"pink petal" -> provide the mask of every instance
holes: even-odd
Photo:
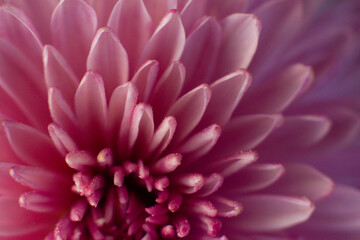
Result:
[[[355,240],[359,238],[360,234],[360,218],[359,206],[360,200],[360,194],[358,190],[344,185],[337,185],[332,194],[316,204],[316,210],[309,221],[295,229],[294,232],[300,233],[310,238],[319,239],[323,237],[330,240],[344,239]]]
[[[156,60],[150,60],[146,62],[138,69],[131,81],[137,88],[139,92],[139,101],[142,102],[148,102],[148,100],[153,90],[158,73],[159,69],[159,66]]]
[[[56,173],[56,172],[46,170],[42,168],[35,167],[29,166],[15,166],[10,169],[10,174],[13,179],[18,182],[25,186],[32,188],[32,189],[50,193],[59,194],[59,193],[65,196],[70,196],[71,192],[69,188],[71,185],[71,179],[67,178],[69,176],[64,176]]]
[[[26,0],[20,0],[12,3],[13,5],[14,3],[22,10],[23,10],[26,15],[34,26],[34,27],[38,32],[41,39],[43,43],[48,43],[51,41],[50,30],[50,22],[53,10],[54,10],[58,2],[57,0],[51,0],[47,1],[39,0],[33,0],[30,2]]]
[[[186,69],[186,80],[184,88],[185,91],[188,91],[194,87],[198,86],[200,83],[204,83],[209,82],[215,69],[215,65],[220,45],[221,39],[221,27],[215,18],[208,17],[203,19],[194,31],[192,31],[186,40],[184,51],[182,55],[181,60],[183,62]]]
[[[43,57],[44,69],[45,81],[48,89],[54,87],[60,90],[63,94],[69,104],[72,104],[74,99],[74,95],[77,87],[79,83],[79,81],[66,61],[61,55],[54,47],[48,45],[43,48]]]
[[[1,108],[0,115],[0,121],[9,120],[13,120],[21,122],[28,124],[30,124],[29,121],[16,103],[0,86],[0,110]]]
[[[281,112],[289,106],[292,102],[309,88],[314,78],[311,67],[300,64],[294,64],[287,68],[272,80],[265,83],[258,87],[254,93],[249,93],[242,103],[239,105],[238,110],[242,112],[259,113],[276,113]]]
[[[250,85],[251,81],[251,77],[249,73],[243,70],[239,70],[220,79],[213,83],[210,87],[212,91],[212,96],[206,111],[200,124],[201,126],[205,126],[209,124],[216,123],[223,126],[227,123],[242,97]]]
[[[214,15],[220,19],[221,19],[230,15],[234,13],[245,12],[250,4],[251,3],[257,1],[241,0],[227,0],[226,2],[224,1],[208,1],[208,11],[210,11]]]
[[[0,213],[1,211],[0,220],[0,236],[10,237],[11,236],[22,235],[24,238],[24,235],[35,232],[41,230],[50,228],[52,224],[54,224],[55,219],[52,216],[32,212],[22,208],[19,206],[17,198],[6,196],[2,196],[0,199]]]
[[[46,104],[46,90],[43,81],[41,70],[17,48],[10,42],[4,39],[0,39],[0,86],[13,100],[27,117],[33,125],[43,129],[50,121],[48,111]],[[32,106],[38,106],[35,108]]]
[[[144,63],[147,59],[154,59],[159,62],[160,70],[160,74],[173,62],[179,60],[181,55],[184,48],[185,40],[185,33],[181,21],[179,14],[174,10],[165,16],[147,43],[144,49],[141,57],[140,64]]]
[[[222,41],[221,45],[218,59],[217,64],[217,72],[216,76],[219,77],[234,71],[239,68],[247,68],[249,65],[254,55],[256,50],[260,32],[261,27],[260,22],[255,15],[247,14],[234,14],[229,16],[222,21],[223,33]]]
[[[108,116],[110,133],[112,134],[112,140],[119,138],[120,141],[124,141],[127,137],[129,129],[132,113],[137,101],[138,95],[138,91],[134,84],[129,82],[116,88],[113,93],[110,99],[109,104]]]
[[[295,163],[293,164],[285,164],[286,171],[284,175],[273,185],[266,191],[275,192],[278,194],[293,195],[300,195],[305,196],[313,200],[318,200],[328,196],[334,188],[334,184],[332,180],[314,168],[308,165]]]
[[[243,197],[240,200],[244,207],[243,213],[239,216],[233,224],[236,224],[237,229],[242,230],[255,232],[274,231],[278,231],[306,221],[310,216],[314,210],[314,206],[310,200],[306,198],[299,198],[274,195],[255,195]]]
[[[78,78],[82,76],[86,69],[85,65],[87,57],[93,37],[94,37],[97,26],[97,20],[95,11],[86,2],[79,0],[62,0],[53,12],[51,23],[51,27],[52,41],[54,45],[62,54],[72,67]]]
[[[279,0],[277,1],[268,1],[260,6],[254,13],[259,19],[263,25],[258,48],[252,64],[252,69],[256,69],[254,73],[254,79],[260,79],[264,78],[273,71],[276,70],[276,65],[281,66],[280,62],[273,59],[281,59],[288,50],[288,42],[294,39],[294,35],[298,33],[300,28],[304,22],[304,10],[303,8],[304,2],[300,0],[295,0],[291,2],[284,0]]]
[[[211,153],[215,156],[224,156],[232,154],[236,152],[253,149],[258,145],[275,129],[282,123],[282,115],[271,115],[259,114],[257,115],[249,115],[233,119],[226,125],[224,129],[221,137],[215,147]]]
[[[68,133],[57,124],[55,123],[51,123],[48,127],[49,134],[54,144],[59,151],[64,156],[69,152],[73,151],[78,150],[78,147],[76,143],[68,134]]]
[[[104,81],[106,94],[109,98],[116,87],[128,81],[128,74],[129,70],[127,54],[116,35],[108,28],[102,28],[98,30],[98,31],[92,43],[89,55],[87,59],[87,69],[90,70],[97,71],[102,77]]]
[[[177,9],[177,0],[143,0],[148,11],[150,15],[155,26],[157,26],[164,15],[173,9]]]
[[[223,158],[219,159],[210,158],[211,162],[206,158],[208,162],[203,168],[206,172],[214,171],[212,170],[215,169],[224,177],[228,177],[236,173],[245,167],[254,162],[258,159],[258,155],[256,152],[250,151],[246,151],[248,152],[243,152],[237,153],[228,157]]]
[[[181,163],[182,157],[182,155],[175,153],[177,154],[170,154],[152,163],[151,168],[151,172],[157,174],[161,174],[173,172]]]
[[[184,95],[173,104],[169,111],[167,115],[173,115],[177,122],[177,127],[178,131],[175,134],[174,138],[179,141],[186,137],[197,125],[201,119],[205,111],[211,96],[211,92],[210,88],[206,85],[201,85]]]
[[[90,146],[94,146],[96,149],[104,146],[105,134],[106,128],[107,108],[105,91],[104,84],[100,75],[92,71],[86,73],[79,86],[76,92],[75,97],[75,112],[84,135],[87,142]]]
[[[147,42],[150,38],[153,31],[153,27],[151,18],[142,0],[135,0],[131,1],[123,0],[119,0],[113,9],[108,22],[108,26],[112,28],[116,33],[127,52],[129,57],[130,73],[133,74],[135,68],[138,64],[140,56]]]
[[[87,1],[94,9],[96,13],[98,22],[98,27],[104,27],[107,23],[109,16],[113,9],[117,1],[118,0],[97,1],[99,0],[87,0]]]
[[[68,199],[64,199],[58,196],[51,196],[50,194],[46,194],[41,192],[32,191],[34,192],[27,192],[21,195],[19,199],[19,203],[20,207],[24,208],[33,212],[43,213],[48,214],[59,212],[67,207],[68,203],[67,204]]]
[[[217,191],[223,184],[223,181],[224,179],[220,174],[214,173],[209,176],[205,178],[205,181],[204,185],[200,191],[196,193],[196,195],[202,197],[206,197],[211,195]]]
[[[28,189],[22,185],[18,183],[10,176],[9,171],[14,165],[15,164],[11,164],[1,163],[0,166],[0,179],[1,177],[0,186],[0,195],[5,196],[14,196],[16,197]]]
[[[186,156],[186,161],[190,161],[190,159],[197,159],[202,156],[209,152],[214,146],[219,138],[221,134],[221,128],[218,124],[214,124],[199,132],[194,134],[188,139],[178,148],[177,147],[176,152],[178,152]],[[189,164],[191,162],[186,162]]]
[[[54,88],[50,88],[49,91],[49,101],[48,99],[49,104],[49,108],[53,121],[60,125],[61,127],[73,136],[77,137],[78,135],[79,124],[74,112],[73,112],[72,108],[66,101],[59,90]]]
[[[186,29],[186,33],[188,33],[192,30],[194,23],[196,23],[198,19],[205,15],[206,5],[208,1],[204,0],[189,0],[181,11],[182,18],[184,27]]]
[[[142,104],[138,104],[134,109],[132,118],[130,126],[129,139],[129,148],[132,149],[135,144],[137,145],[135,149],[137,150],[136,154],[144,154],[145,147],[149,144],[152,137],[154,133],[154,125],[152,109],[149,105]]]
[[[42,45],[40,41],[36,31],[32,23],[22,11],[10,5],[5,5],[0,7],[0,37],[6,40],[11,42],[15,46],[20,49],[23,54],[28,57],[37,68],[41,68],[41,53]],[[46,6],[46,4],[43,5]]]
[[[179,62],[175,62],[169,66],[169,67],[161,77],[156,86],[151,98],[150,102],[154,109],[155,119],[156,122],[160,122],[173,103],[176,101],[181,91],[184,82],[185,76],[185,69],[183,65]]]
[[[0,128],[0,156],[1,162],[17,164],[21,164],[22,162],[20,158],[16,155],[12,149],[7,137],[6,131],[2,124],[2,126]],[[10,120],[6,120],[4,121],[8,121]]]
[[[64,170],[66,167],[61,156],[53,144],[51,140],[48,136],[41,132],[31,127],[24,125],[20,123],[13,122],[7,121],[9,122],[3,122],[6,132],[8,140],[11,146],[14,151],[21,159],[25,163],[32,165],[44,167],[50,169],[60,169]]]
[[[165,118],[164,119],[161,123],[156,130],[150,143],[148,153],[153,155],[155,158],[161,154],[167,147],[170,143],[174,134],[176,129],[177,123],[175,118],[171,116]]]
[[[233,188],[233,194],[242,194],[246,192],[252,192],[260,190],[266,188],[271,185],[279,179],[284,173],[285,169],[281,164],[254,164],[244,169],[242,169],[240,173],[236,175],[232,175],[231,177],[227,178],[225,183],[228,183],[227,187],[230,188],[234,182],[238,183]],[[223,187],[226,188],[226,186]]]

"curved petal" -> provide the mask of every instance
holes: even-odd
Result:
[[[43,48],[43,59],[45,80],[47,87],[50,88],[54,87],[60,90],[64,95],[69,105],[73,103],[73,102],[76,89],[79,83],[79,81],[70,67],[66,61],[61,55],[54,47],[48,45]]]
[[[20,235],[23,237],[24,235],[45,229],[50,229],[51,225],[55,223],[55,218],[48,215],[41,214],[32,212],[20,207],[18,203],[18,199],[16,198],[6,196],[2,196],[0,199],[0,212],[3,214],[0,214],[0,236],[4,236],[7,237]]]
[[[150,15],[155,26],[157,26],[165,14],[169,12],[169,11],[173,9],[177,9],[177,0],[143,0],[148,11]]]
[[[92,43],[89,55],[87,59],[87,71],[91,70],[96,71],[101,75],[104,81],[106,95],[108,100],[109,99],[114,89],[118,86],[128,81],[129,69],[128,61],[128,57],[126,52],[119,40],[110,28],[102,28],[98,30],[98,31]]]
[[[246,69],[249,65],[256,51],[260,32],[261,24],[257,17],[251,14],[234,14],[229,16],[222,21],[223,32],[221,45],[218,59],[217,64],[217,70],[216,77],[220,77],[234,71],[239,68],[243,68]]]
[[[185,42],[185,33],[181,21],[179,14],[174,10],[165,16],[147,43],[143,51],[139,64],[143,64],[146,60],[151,59],[157,60],[159,62],[160,70],[161,75],[167,67],[174,61],[179,60],[183,51]]]
[[[193,88],[197,86],[201,83],[208,83],[213,73],[216,68],[215,65],[220,45],[221,39],[221,27],[215,18],[209,17],[203,19],[197,27],[189,35],[186,40],[184,51],[182,55],[181,59],[186,69],[186,79],[184,89],[184,91],[188,91]]]
[[[20,9],[18,9],[10,5],[4,5],[0,7],[0,37],[9,41],[22,51],[21,52],[29,58],[37,68],[41,68],[41,53],[42,45],[39,39],[35,29],[31,22]]]
[[[187,93],[174,103],[167,114],[174,116],[177,122],[177,130],[174,136],[177,142],[184,139],[197,125],[201,119],[205,111],[211,96],[211,92],[210,88],[206,85],[200,85],[200,86]]]
[[[274,195],[254,195],[240,198],[239,200],[244,206],[242,214],[231,224],[236,224],[237,229],[254,232],[275,231],[282,230],[303,222],[309,218],[314,210],[314,206],[311,201],[306,198],[301,198],[289,197]]]
[[[36,166],[40,166],[49,169],[57,170],[61,169],[67,172],[65,164],[60,154],[57,150],[48,136],[41,132],[33,128],[23,124],[14,122],[6,121],[8,122],[3,122],[6,132],[8,140],[11,146],[14,151],[21,159],[25,163]]]
[[[215,147],[211,152],[211,156],[212,158],[216,156],[219,157],[229,155],[238,152],[255,148],[258,145],[275,129],[282,123],[283,119],[281,115],[271,115],[259,114],[257,115],[249,115],[233,119],[227,124],[223,130],[223,133]]]
[[[48,108],[46,105],[46,90],[41,71],[41,68],[39,68],[16,47],[10,42],[4,39],[0,39],[0,86],[13,100],[27,117],[33,125],[43,129],[49,122],[49,117]]]
[[[60,51],[67,61],[72,67],[78,78],[81,78],[85,71],[86,67],[86,61],[92,40],[95,34],[97,26],[97,19],[95,11],[86,2],[79,0],[62,0],[53,12],[51,23],[51,29],[52,41],[55,47]]]
[[[179,62],[175,62],[169,66],[169,67],[161,77],[156,85],[154,91],[150,100],[152,107],[153,105],[155,122],[160,122],[166,113],[173,104],[177,99],[181,91],[184,82],[185,76],[185,69],[183,65]]]
[[[234,110],[237,106],[239,102],[250,85],[251,81],[251,76],[247,71],[243,70],[239,70],[220,79],[213,83],[210,87],[212,91],[212,96],[206,111],[200,124],[201,126],[205,126],[209,124],[216,123],[223,126],[228,122]]]
[[[14,180],[9,173],[10,169],[15,165],[13,164],[0,163],[0,180],[1,178],[0,185],[0,195],[3,196],[12,196],[17,197],[22,193],[29,189],[20,184]]]
[[[118,0],[108,0],[104,1],[92,0],[87,0],[87,1],[94,9],[97,15],[98,25],[98,27],[103,27],[107,24],[108,20],[109,17],[114,7]]]
[[[137,88],[139,92],[139,102],[148,102],[150,95],[151,95],[157,79],[159,68],[158,62],[154,60],[150,60],[146,62],[137,70],[137,71],[131,81]]]
[[[280,164],[254,164],[242,170],[239,174],[233,175],[226,179],[224,188],[226,188],[226,182],[228,188],[232,186],[232,184],[236,182],[236,186],[233,186],[232,191],[233,191],[232,195],[242,194],[244,193],[257,191],[266,188],[271,185],[279,179],[285,173],[285,168]]]
[[[107,125],[107,107],[104,84],[100,75],[94,72],[89,71],[85,75],[80,84],[76,92],[75,97],[75,110],[77,118],[81,127],[84,138],[85,144],[92,146],[96,149],[100,148],[105,146],[105,136]]]
[[[253,92],[249,92],[238,107],[238,111],[249,113],[280,113],[290,105],[294,100],[305,92],[310,86],[314,77],[311,67],[300,64],[293,64],[280,73],[276,78],[261,85]]]
[[[332,191],[334,187],[334,184],[332,180],[314,168],[308,165],[295,163],[293,164],[286,164],[285,167],[286,170],[284,175],[273,185],[265,191],[272,192],[279,194],[290,195],[300,195],[305,196],[315,201],[328,196]]]
[[[115,32],[126,50],[129,58],[130,72],[132,75],[134,71],[138,64],[140,56],[147,42],[150,38],[153,30],[152,20],[144,4],[143,0],[134,0],[130,1],[124,0],[119,0],[114,7],[111,14],[108,22],[108,26],[112,28]]]

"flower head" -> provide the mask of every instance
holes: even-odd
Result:
[[[0,137],[2,162],[0,166],[0,235],[10,239],[191,239],[233,239],[255,237],[286,237],[299,232],[288,228],[308,220],[314,210],[314,203],[327,196],[333,189],[333,181],[310,165],[286,162],[278,156],[310,149],[321,142],[330,131],[332,120],[322,115],[314,115],[305,100],[289,107],[296,100],[305,94],[314,80],[314,70],[300,61],[314,65],[316,73],[331,65],[323,62],[324,57],[307,62],[295,47],[287,56],[280,58],[284,46],[288,46],[303,33],[297,23],[298,13],[306,3],[308,13],[317,6],[299,0],[294,3],[279,0],[266,3],[243,1],[228,1],[223,5],[220,1],[126,0],[93,1],[89,0],[35,1],[8,0],[0,8],[0,86],[2,131]],[[260,38],[261,23],[278,22],[277,13],[291,10],[286,17],[287,22],[274,33],[266,26]],[[283,117],[285,109],[295,116]],[[280,57],[275,67],[270,59]],[[248,67],[256,78],[253,84]],[[303,28],[307,30],[306,21],[302,19]],[[280,149],[288,143],[287,152]],[[307,115],[302,114],[304,108],[309,111]],[[284,37],[281,45],[275,42]],[[312,14],[303,19],[312,20]]]

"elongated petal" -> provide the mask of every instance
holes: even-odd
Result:
[[[54,47],[48,45],[43,48],[43,57],[45,80],[46,84],[48,88],[54,87],[60,90],[64,94],[66,99],[69,104],[73,104],[74,96],[79,81],[70,67],[66,61],[61,55]]]
[[[106,95],[107,95],[109,99],[114,89],[118,86],[128,81],[128,74],[129,70],[127,53],[118,39],[111,29],[106,28],[102,28],[98,30],[98,31],[92,43],[91,49],[87,61],[87,69],[90,70],[96,71],[100,73],[104,81]]]
[[[109,105],[108,117],[109,121],[109,127],[111,135],[112,140],[120,139],[118,140],[124,142],[128,135],[129,127],[132,115],[133,110],[136,104],[138,96],[138,91],[134,84],[130,82],[116,88],[113,93],[110,100]]]
[[[51,123],[48,127],[49,134],[54,144],[59,151],[64,156],[69,152],[73,151],[78,150],[78,147],[75,141],[69,136],[65,130],[61,128],[62,127],[55,123]]]
[[[59,90],[55,88],[51,88],[50,87],[48,96],[49,95],[48,99],[49,103],[49,107],[52,119],[69,133],[74,137],[78,137],[79,131],[78,133],[79,124],[74,112],[70,106],[66,101]]]
[[[150,39],[153,29],[152,20],[142,0],[135,0],[131,1],[123,0],[119,0],[113,9],[108,22],[108,26],[112,28],[116,33],[127,52],[129,57],[130,73],[134,73],[134,70],[138,63],[142,51],[146,43]]]
[[[150,144],[148,152],[149,154],[153,154],[154,156],[155,157],[161,154],[167,147],[170,143],[175,132],[177,124],[175,118],[171,116],[169,116],[164,119],[158,127],[155,132]]]
[[[14,180],[22,184],[23,185],[36,190],[57,194],[69,195],[72,193],[68,191],[71,184],[71,180],[66,177],[59,174],[53,171],[49,171],[42,168],[29,166],[15,166],[10,169],[10,174]]]
[[[31,165],[40,166],[50,169],[65,169],[66,167],[61,156],[53,144],[51,140],[48,136],[41,132],[29,126],[14,122],[4,122],[3,124],[5,128],[8,139],[11,146],[15,153],[20,157],[23,162]]]
[[[160,70],[161,74],[173,61],[177,61],[181,56],[184,47],[185,41],[185,33],[181,21],[179,14],[174,11],[172,11],[164,17],[152,36],[147,43],[140,59],[140,65],[148,59],[153,59],[159,61]]]
[[[239,68],[247,68],[249,65],[254,55],[256,50],[260,32],[260,22],[255,15],[247,14],[233,14],[224,19],[222,23],[223,31],[223,35],[217,65],[217,72],[216,76],[219,77],[234,71]]]
[[[189,0],[181,11],[181,13],[183,21],[184,28],[185,28],[187,33],[188,33],[192,30],[194,23],[196,23],[198,19],[205,15],[206,7],[206,3],[209,1],[203,0]]]
[[[84,136],[86,136],[86,140],[89,145],[97,148],[104,145],[104,141],[106,126],[107,108],[105,92],[104,85],[101,76],[94,72],[87,72],[80,84],[76,92],[75,99],[75,110],[79,123],[82,128]]]
[[[313,73],[312,68],[301,64],[294,64],[286,69],[278,76],[273,80],[263,84],[256,89],[256,92],[250,93],[238,107],[238,111],[242,112],[251,113],[277,113],[282,111],[288,107],[293,101],[307,90],[310,86],[313,80]]]
[[[359,225],[359,218],[360,214],[358,205],[359,205],[360,194],[358,190],[344,185],[337,185],[332,194],[317,204],[313,217],[309,221],[295,229],[295,232],[304,234],[306,236],[312,236],[317,238],[326,237],[326,239],[334,240],[343,238],[350,239],[356,239],[360,236]]]
[[[237,184],[233,188],[234,194],[257,191],[265,188],[269,186],[278,180],[284,173],[285,169],[281,164],[254,164],[242,170],[239,174],[231,176],[227,180],[229,184],[236,182]]]
[[[202,20],[202,21],[196,29],[190,33],[186,40],[184,51],[182,55],[181,60],[184,64],[187,73],[186,76],[186,80],[184,88],[184,91],[188,91],[201,83],[205,83],[209,81],[215,69],[215,65],[220,45],[221,39],[221,27],[215,18],[208,17]]]
[[[142,102],[146,102],[148,101],[151,94],[155,85],[155,82],[157,79],[159,68],[157,61],[153,60],[149,60],[143,64],[135,74],[131,81],[137,88],[139,92],[139,101]]]
[[[155,88],[150,102],[153,107],[155,111],[155,121],[157,122],[161,121],[165,114],[177,99],[181,91],[184,82],[185,74],[185,69],[183,65],[178,62],[174,62],[165,72],[160,79],[157,84]]]
[[[267,190],[278,194],[295,195],[300,195],[308,197],[313,200],[318,200],[328,196],[334,188],[334,184],[332,180],[314,168],[308,165],[295,163],[293,164],[286,164],[285,166],[286,170],[284,175],[272,186]]]
[[[59,3],[52,16],[51,27],[52,40],[54,45],[62,54],[72,67],[78,78],[80,78],[85,71],[86,59],[90,48],[91,42],[95,34],[97,23],[96,13],[86,2],[79,0],[64,0]]]
[[[20,50],[11,43],[4,39],[0,39],[0,86],[13,100],[27,117],[32,124],[43,129],[49,122],[49,116],[46,104],[46,90],[43,81],[42,73],[40,72],[40,68],[36,67]],[[32,106],[38,106],[35,108]]]
[[[43,213],[48,214],[56,213],[67,207],[68,203],[66,201],[67,199],[62,198],[58,196],[52,196],[49,194],[44,193],[40,192],[33,191],[31,192],[27,192],[22,194],[19,199],[19,203],[20,207],[24,208],[33,212]]]
[[[222,126],[225,125],[230,118],[234,110],[237,106],[242,97],[249,86],[251,81],[251,77],[249,73],[243,70],[239,70],[220,79],[213,83],[210,87],[212,91],[212,96],[206,111],[200,124],[201,126],[205,126],[209,124],[216,123]]]
[[[25,191],[29,189],[19,184],[13,179],[12,178],[9,172],[9,170],[15,165],[13,164],[0,163],[0,179],[1,177],[0,186],[0,194],[3,196],[12,196],[16,197],[18,196]]]
[[[258,145],[277,127],[282,123],[282,117],[279,115],[265,115],[260,114],[256,115],[248,115],[243,117],[239,117],[232,120],[228,123],[224,129],[221,137],[215,147],[211,153],[217,156],[224,156],[236,153],[241,151],[248,150],[252,149]]]
[[[102,27],[106,26],[109,16],[114,7],[117,2],[117,0],[98,1],[99,0],[87,0],[91,7],[92,6],[96,13],[98,22],[98,27]]]
[[[237,218],[236,225],[241,230],[260,232],[267,231],[277,231],[300,223],[306,221],[314,210],[314,205],[306,198],[287,197],[274,195],[255,195],[243,197],[238,200],[243,204],[244,208],[243,213]]]
[[[10,5],[5,5],[0,7],[0,37],[9,41],[22,51],[33,63],[36,67],[41,68],[41,51],[42,45],[37,34],[35,29],[31,22],[21,10],[14,7]]]
[[[171,115],[174,116],[177,122],[177,128],[178,130],[174,136],[177,140],[181,140],[187,136],[197,125],[201,119],[205,111],[211,96],[211,92],[210,88],[206,85],[201,85],[183,96],[178,100],[174,104],[169,111],[167,115]]]
[[[55,223],[55,219],[51,219],[48,215],[41,214],[32,212],[20,207],[18,203],[18,199],[13,197],[3,196],[0,199],[0,210],[2,214],[0,216],[0,236],[11,237],[9,236],[23,235],[41,230],[49,227]],[[36,224],[33,223],[36,222]]]
[[[157,26],[164,15],[170,11],[170,10],[178,8],[177,7],[177,1],[175,0],[143,0],[148,11],[150,15],[155,26]]]

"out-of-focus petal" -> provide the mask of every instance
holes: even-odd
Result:
[[[188,91],[193,88],[202,83],[209,82],[216,67],[215,62],[216,64],[217,55],[219,50],[221,38],[221,27],[215,18],[209,17],[203,19],[199,24],[189,35],[186,40],[184,51],[182,55],[181,59],[186,69],[186,80],[184,88],[184,91]]]
[[[53,12],[51,23],[51,29],[52,41],[54,45],[61,53],[72,67],[78,78],[81,78],[86,69],[86,61],[92,40],[95,34],[97,26],[97,19],[95,11],[85,2],[81,0],[62,0]]]
[[[216,77],[221,77],[229,73],[234,71],[239,68],[244,68],[246,69],[249,65],[255,53],[257,47],[260,31],[261,25],[259,20],[255,15],[247,14],[234,14],[225,18],[222,22],[223,32],[221,45],[219,55],[217,61],[217,68]]]
[[[276,195],[253,195],[239,198],[238,200],[244,205],[243,212],[239,215],[234,222],[229,222],[229,226],[239,230],[255,232],[274,231],[278,231],[305,221],[309,218],[314,210],[314,204],[306,198],[299,198]],[[224,231],[226,229],[225,225]]]
[[[157,26],[161,20],[164,15],[171,10],[177,8],[177,0],[143,0],[146,7],[150,15],[155,26]]]

